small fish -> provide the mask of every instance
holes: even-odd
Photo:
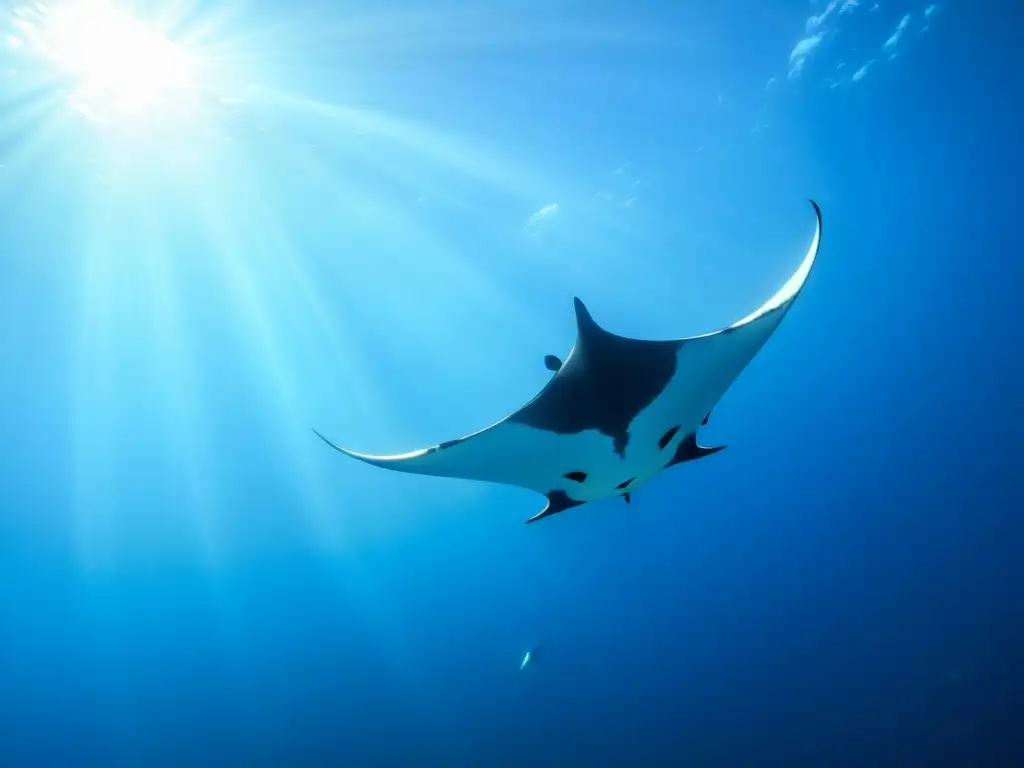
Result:
[[[535,660],[540,651],[542,646],[538,644],[526,652],[526,653],[522,660],[520,667],[520,671],[522,671]]]

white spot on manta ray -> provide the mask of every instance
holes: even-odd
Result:
[[[577,341],[563,362],[551,354],[543,361],[555,375],[535,398],[504,419],[467,436],[415,451],[390,455],[369,455],[342,448],[316,432],[328,445],[355,459],[397,471],[506,484],[530,489],[544,495],[549,503],[527,523],[591,502],[621,496],[628,502],[630,494],[664,469],[718,452],[725,446],[705,447],[698,445],[696,434],[724,393],[770,337],[804,287],[819,250],[822,224],[820,209],[812,199],[816,222],[812,243],[799,267],[781,289],[756,311],[724,329],[703,335],[663,341],[632,339],[615,335],[597,325],[580,299],[576,298]]]

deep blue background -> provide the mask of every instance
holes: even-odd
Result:
[[[72,116],[48,93],[63,86],[13,57],[2,108],[0,348],[0,765],[600,764],[989,766],[1023,764],[1024,652],[1021,347],[1021,14],[1009,5],[941,3],[923,34],[922,7],[893,2],[828,17],[829,40],[790,78],[786,58],[822,3],[783,3],[526,4],[372,7],[304,4],[283,8],[235,5],[217,35],[245,23],[230,59],[264,85],[234,115],[213,120],[235,148],[190,134],[130,139]],[[580,294],[603,325],[621,333],[663,338],[707,331],[746,314],[780,285],[802,255],[812,228],[807,196],[821,203],[825,231],[818,265],[794,310],[716,410],[703,439],[730,449],[657,478],[625,505],[608,501],[524,527],[543,500],[519,490],[388,473],[346,461],[315,440],[310,425],[357,449],[399,452],[460,435],[503,416],[544,382],[543,354],[565,354],[572,340],[571,296]],[[897,59],[877,61],[859,83],[848,77],[912,13]],[[537,641],[545,652],[522,674],[519,659]],[[558,213],[524,225],[532,212],[557,201]],[[179,26],[202,22],[202,5]]]

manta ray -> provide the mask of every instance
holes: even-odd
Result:
[[[390,455],[371,455],[342,448],[315,431],[331,447],[362,462],[396,471],[505,484],[533,490],[545,496],[548,504],[525,522],[530,523],[591,502],[618,497],[630,502],[630,494],[665,469],[717,453],[726,446],[700,446],[696,435],[729,387],[774,332],[802,290],[814,264],[821,239],[821,210],[812,199],[816,222],[812,243],[795,273],[775,295],[750,315],[717,332],[673,340],[640,340],[617,335],[599,326],[579,298],[574,299],[577,334],[575,344],[564,361],[553,355],[545,357],[545,366],[555,374],[538,395],[506,418],[469,435],[415,451]]]

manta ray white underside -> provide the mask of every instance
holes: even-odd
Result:
[[[816,220],[813,240],[802,263],[780,291],[756,311],[725,329],[704,335],[667,341],[639,340],[618,336],[599,327],[580,300],[576,298],[577,341],[563,363],[551,355],[545,360],[556,375],[534,399],[501,421],[470,435],[413,452],[391,455],[369,455],[342,448],[316,433],[336,450],[366,463],[398,471],[506,484],[530,489],[546,496],[549,504],[527,523],[590,502],[630,494],[665,468],[717,452],[724,446],[707,448],[698,445],[695,435],[723,394],[769,338],[800,293],[815,262],[821,238],[821,211],[812,199]]]

